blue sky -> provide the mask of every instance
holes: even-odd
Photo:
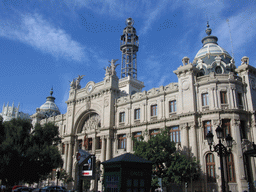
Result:
[[[119,59],[117,63],[121,63],[120,40],[127,17],[132,17],[135,22],[134,27],[136,28],[140,44],[137,56],[138,72],[138,79],[144,82],[146,90],[173,82],[177,82],[177,77],[173,72],[182,64],[181,60],[185,56],[189,57],[191,63],[197,52],[202,46],[201,39],[206,36],[205,31],[208,20],[213,35],[217,36],[219,45],[233,55],[237,66],[241,65],[241,58],[246,55],[250,60],[250,65],[256,67],[256,56],[255,52],[256,36],[256,1],[191,0],[174,1],[136,0],[127,1],[119,0],[43,0],[25,1],[11,0],[7,1],[1,0],[0,6],[0,106],[8,102],[14,102],[16,107],[20,102],[22,111],[31,115],[36,112],[36,108],[41,106],[46,100],[52,86],[54,91],[53,95],[61,113],[66,113],[66,102],[68,98],[69,82],[79,75],[86,75],[81,82],[82,89],[90,81],[99,82],[103,80],[105,72],[103,68],[107,66],[110,59]],[[120,66],[117,66],[117,74],[120,78]]]

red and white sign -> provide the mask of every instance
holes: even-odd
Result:
[[[82,172],[82,176],[92,176],[92,170],[85,170],[83,171]]]
[[[77,156],[76,157],[78,162],[81,158],[81,154],[79,153],[77,153]]]

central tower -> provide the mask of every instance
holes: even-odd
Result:
[[[144,83],[138,80],[137,79],[137,54],[139,46],[139,40],[137,35],[136,34],[136,29],[133,27],[134,21],[132,18],[128,18],[127,20],[126,18],[126,26],[123,31],[123,35],[121,35],[120,49],[122,53],[121,70],[121,77],[119,81],[119,89],[125,94],[133,94],[137,92],[140,92],[144,86]]]
[[[121,78],[123,78],[129,76],[135,79],[137,79],[137,55],[139,44],[138,36],[136,34],[136,30],[133,26],[134,22],[132,18],[128,18],[127,20],[126,18],[126,26],[123,31],[123,35],[121,36],[120,49],[122,53],[121,74]]]

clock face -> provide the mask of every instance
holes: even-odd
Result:
[[[92,85],[89,85],[87,89],[89,93],[90,92],[92,91]]]

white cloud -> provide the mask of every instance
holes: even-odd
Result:
[[[8,21],[4,23],[0,24],[0,35],[8,38],[18,40],[31,46],[45,53],[48,53],[57,58],[61,57],[67,59],[78,61],[86,60],[86,55],[84,51],[84,47],[76,41],[72,40],[71,36],[62,29],[56,27],[49,22],[44,19],[38,13],[33,15],[22,15],[20,21],[16,22],[12,21]]]

